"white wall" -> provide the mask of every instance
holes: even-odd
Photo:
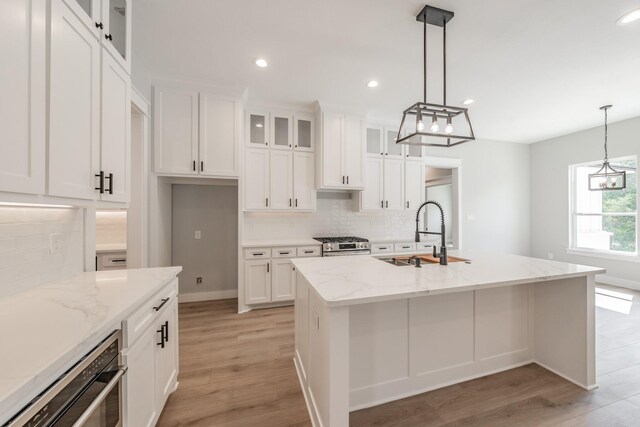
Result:
[[[480,140],[449,149],[430,149],[428,154],[433,156],[462,158],[462,222],[461,227],[463,247],[528,255],[530,246],[529,237],[529,145]],[[307,238],[319,235],[354,235],[372,240],[395,239],[412,240],[415,227],[415,212],[387,213],[357,213],[356,200],[348,200],[339,194],[319,193],[317,212],[308,214],[300,213],[277,214],[271,213],[244,213],[244,241],[274,239]],[[473,215],[476,220],[467,220],[467,215]]]
[[[592,129],[563,136],[531,145],[531,169],[533,173],[531,181],[531,254],[536,257],[545,258],[552,252],[558,260],[607,268],[607,276],[634,282],[640,284],[640,263],[565,254],[569,241],[568,165],[598,160],[603,158],[603,127]],[[640,156],[640,117],[609,125],[609,158],[633,155]]]
[[[74,275],[83,271],[83,210],[76,208],[56,208],[12,207],[2,206],[0,210],[0,298],[28,290],[46,283]],[[50,235],[54,235],[61,243],[58,254],[49,254]]]
[[[238,192],[236,186],[180,185],[173,185],[172,208],[172,265],[182,265],[183,270],[180,276],[180,293],[181,301],[186,301],[184,294],[202,294],[202,299],[224,296],[231,297],[235,295],[216,295],[216,293],[237,289],[238,275],[238,259],[237,255],[238,239]],[[196,229],[201,232],[201,240],[194,239]],[[203,284],[196,284],[196,277],[203,277]]]
[[[462,248],[530,255],[529,218],[530,212],[529,145],[486,140],[477,140],[450,149],[428,148],[427,155],[438,157],[453,157],[462,159],[461,190],[461,236]]]

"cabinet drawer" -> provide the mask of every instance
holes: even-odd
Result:
[[[305,247],[298,247],[297,250],[297,256],[300,257],[317,257],[321,255],[321,250],[320,246],[307,246]]]
[[[394,246],[394,251],[397,252],[408,252],[415,251],[416,249],[416,244],[414,243],[396,243]]]
[[[116,253],[102,254],[98,255],[97,271],[105,270],[122,269],[127,269],[127,255],[125,251],[120,253]]]
[[[417,250],[422,251],[426,250],[431,251],[434,244],[433,242],[421,242],[417,243]]]
[[[271,249],[269,248],[247,248],[249,249],[245,249],[244,254],[245,259],[258,259],[271,258]]]
[[[295,247],[281,247],[279,248],[272,248],[271,253],[272,258],[288,258],[295,257],[297,256],[296,249]]]
[[[127,348],[133,344],[141,334],[158,316],[162,312],[177,298],[178,290],[178,279],[176,278],[164,287],[145,303],[133,314],[123,321],[123,335],[124,343],[123,347]]]
[[[394,248],[394,244],[392,243],[388,243],[390,244],[372,244],[371,247],[371,252],[374,253],[386,253],[393,252]]]

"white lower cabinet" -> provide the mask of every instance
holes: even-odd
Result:
[[[309,246],[262,248],[245,248],[244,253],[244,302],[248,305],[291,301],[295,300],[296,272],[291,260],[292,258],[311,257],[321,256],[321,246]]]
[[[244,275],[245,287],[245,303],[250,304],[263,303],[271,301],[271,270],[270,266],[271,262],[270,260],[259,259],[261,260],[255,260],[245,261]]]
[[[122,350],[124,361],[128,369],[123,381],[124,407],[123,427],[147,427],[155,425],[170,394],[174,391],[177,384],[178,364],[178,319],[177,280],[157,294],[129,317],[123,324],[126,348]],[[135,329],[146,326],[142,332]],[[136,340],[131,344],[126,344],[130,340]]]
[[[290,259],[275,259],[272,261],[273,267],[271,294],[271,302],[284,301],[289,301],[295,299],[295,271]]]

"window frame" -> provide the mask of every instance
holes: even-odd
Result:
[[[568,246],[566,249],[567,254],[596,257],[610,259],[640,262],[640,226],[639,222],[640,202],[640,194],[636,193],[636,211],[633,213],[600,213],[576,212],[577,200],[576,173],[577,168],[587,166],[591,166],[599,161],[591,161],[577,164],[573,164],[569,165],[568,170],[569,195],[568,218],[569,225]],[[636,231],[636,252],[628,252],[612,250],[603,250],[580,247],[577,246],[577,218],[581,217],[596,216],[608,217],[623,216],[631,216],[635,217]],[[619,161],[636,160],[636,170],[635,177],[637,190],[640,179],[638,179],[638,155],[631,155],[610,159],[611,163]]]

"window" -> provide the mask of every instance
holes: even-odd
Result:
[[[597,171],[602,166],[602,161],[593,162],[570,166],[571,188],[571,225],[570,248],[611,254],[628,255],[638,255],[638,237],[637,162],[637,158],[634,156],[614,159],[610,159],[610,163],[615,169],[627,171],[627,188],[623,190],[601,191],[590,191],[588,185],[588,175]]]

